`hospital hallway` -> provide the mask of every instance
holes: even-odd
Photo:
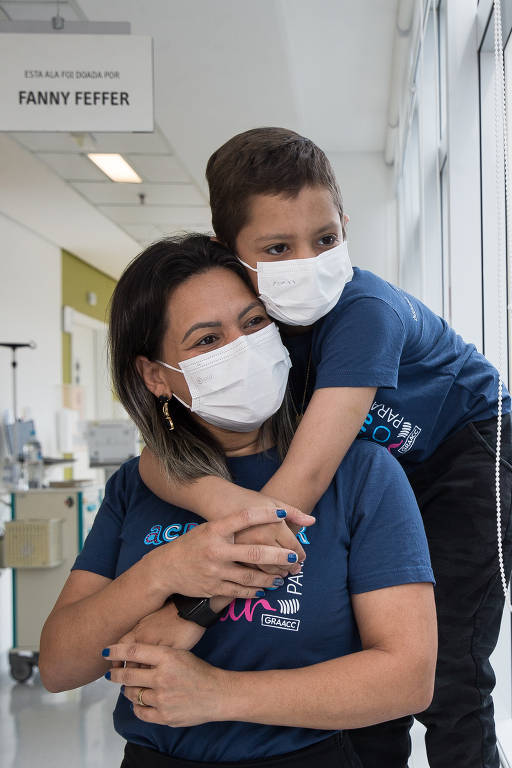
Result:
[[[414,721],[409,768],[512,768],[512,0],[0,0],[0,768],[118,768],[125,741],[139,737],[156,755],[134,749],[129,766],[174,758],[262,768],[276,755],[317,768],[329,750],[347,766],[351,747],[335,730],[384,723],[361,737],[359,752],[396,762],[408,751],[407,732],[388,720],[422,712],[429,725],[429,765],[423,724]],[[69,692],[56,691],[105,674],[125,637],[136,638],[132,654],[159,654],[150,686],[137,676],[112,725],[118,686],[102,678]],[[190,673],[180,677],[175,648],[192,649],[180,660],[219,676],[210,699]],[[330,728],[332,740],[316,743]]]

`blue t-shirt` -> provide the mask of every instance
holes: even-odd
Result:
[[[316,507],[317,524],[298,533],[307,555],[301,574],[288,577],[283,586],[259,599],[233,601],[220,621],[207,631],[193,652],[214,665],[230,670],[258,670],[302,667],[359,651],[361,646],[351,604],[351,594],[367,592],[399,584],[433,581],[425,535],[414,495],[400,466],[392,457],[372,444],[357,442],[351,447],[328,489]],[[203,520],[194,514],[161,501],[140,480],[137,458],[124,464],[107,485],[105,499],[74,568],[95,572],[113,580],[152,549],[175,540]],[[127,740],[182,759],[217,762],[263,758],[296,750],[326,738],[332,731],[272,726],[238,722],[210,723],[188,728],[175,728],[145,723],[135,717],[126,698],[120,695],[114,714],[115,729]],[[280,466],[275,451],[228,460],[235,483],[258,491]]]
[[[417,299],[370,272],[354,268],[353,278],[345,287],[338,303],[327,315],[316,323],[312,331],[302,336],[283,336],[293,363],[291,385],[295,404],[302,402],[307,362],[311,350],[312,374],[306,391],[306,403],[313,388],[344,387],[377,387],[376,396],[358,437],[382,444],[399,460],[406,471],[410,471],[430,456],[444,439],[470,422],[488,418],[497,415],[498,372],[471,344],[467,344],[455,331]],[[510,412],[510,396],[504,388],[503,413]]]

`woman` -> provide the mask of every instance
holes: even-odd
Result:
[[[161,501],[142,484],[136,459],[126,464],[110,481],[104,502],[82,552],[42,633],[40,667],[43,682],[53,691],[77,686],[100,676],[107,668],[99,649],[114,665],[106,677],[124,686],[114,716],[116,729],[128,740],[124,766],[216,765],[227,762],[258,767],[279,759],[279,766],[359,765],[341,731],[396,717],[424,708],[431,698],[436,648],[436,634],[431,573],[425,539],[415,500],[401,469],[388,453],[363,442],[352,447],[316,510],[316,525],[306,528],[307,517],[293,511],[289,519],[303,526],[298,536],[307,557],[302,568],[291,550],[232,544],[237,530],[263,524],[280,525],[282,510],[256,509],[203,526],[199,517]],[[285,394],[289,358],[239,262],[220,245],[198,235],[177,241],[166,240],[149,247],[127,269],[115,290],[111,318],[112,361],[117,393],[149,445],[174,475],[188,481],[208,473],[229,476],[246,487],[257,489],[275,472],[292,436]],[[176,607],[163,605],[170,593],[259,597],[235,603],[189,652],[203,630],[190,621],[176,620]],[[236,565],[234,561],[274,563],[291,572],[285,580]],[[135,642],[115,643],[135,626]],[[218,612],[223,599],[215,598],[210,607]],[[277,588],[270,592],[255,591],[254,586]],[[246,576],[250,587],[236,587]],[[140,667],[118,666],[127,660]]]

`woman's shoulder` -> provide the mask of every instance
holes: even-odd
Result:
[[[139,456],[136,456],[123,463],[111,476],[108,480],[105,487],[105,499],[113,505],[117,502],[122,501],[145,489],[149,493],[149,489],[144,485],[139,473]]]
[[[391,474],[396,476],[396,473],[405,477],[405,474],[397,461],[386,448],[372,441],[361,438],[353,442],[339,467],[339,471],[345,474],[349,474],[353,477],[358,476],[364,476],[370,472],[387,475]]]
[[[393,503],[393,499],[399,504],[411,504],[416,507],[413,493],[406,475],[399,463],[386,448],[368,440],[362,439],[356,439],[345,456],[336,474],[336,483],[350,507],[354,509],[360,502],[379,504],[385,496]]]

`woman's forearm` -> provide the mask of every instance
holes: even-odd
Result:
[[[75,591],[74,600],[66,601],[66,588],[44,626],[41,637],[39,666],[43,683],[52,692],[67,690],[83,685],[103,675],[110,665],[101,656],[102,649],[115,642],[145,616],[160,608],[168,595],[155,585],[148,563],[143,559],[113,581],[105,580],[101,587],[101,578],[94,574],[76,571],[72,573],[68,583],[73,593],[73,580],[81,579],[79,590],[86,588],[96,577],[97,591],[81,598]]]
[[[435,661],[431,657],[408,660],[383,650],[369,649],[337,659],[298,669],[249,672],[223,672],[220,705],[215,719],[259,723],[284,726],[326,729],[358,728],[421,711],[429,705],[432,695]]]

